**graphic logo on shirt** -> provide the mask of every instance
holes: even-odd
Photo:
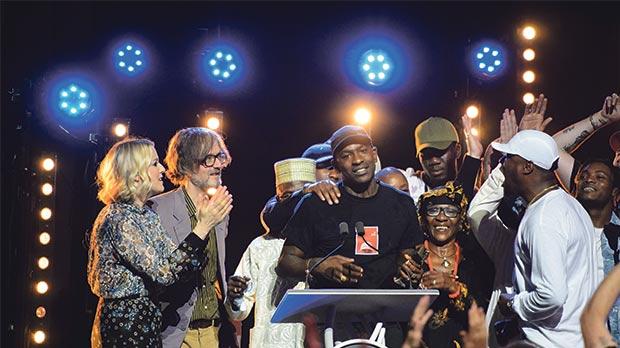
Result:
[[[355,255],[378,255],[378,253],[375,249],[379,250],[379,231],[378,226],[364,226],[364,236],[356,235]]]

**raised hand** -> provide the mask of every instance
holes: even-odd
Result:
[[[227,190],[226,186],[219,186],[211,198],[209,198],[205,195],[198,203],[196,215],[199,223],[195,226],[194,232],[203,239],[208,235],[209,231],[224,219],[229,214],[232,209],[232,195]]]
[[[610,120],[611,121],[616,121],[620,120],[620,96],[615,93],[610,96],[606,97],[601,112],[601,116]]]
[[[342,195],[341,194],[336,183],[331,180],[321,180],[321,181],[308,185],[303,189],[303,193],[309,193],[311,192],[317,195],[322,201],[327,201],[328,205],[338,204],[339,202],[338,198]]]
[[[483,309],[477,306],[477,305],[474,301],[468,312],[469,331],[460,331],[460,335],[463,337],[464,347],[467,348],[487,348],[488,332],[485,321],[485,315]]]
[[[543,94],[540,94],[538,98],[531,104],[527,104],[525,108],[524,115],[520,121],[518,129],[521,130],[527,130],[525,129],[543,131],[552,120],[550,117],[545,119],[545,114],[547,106],[547,98],[545,98]]]
[[[426,324],[432,315],[434,310],[429,309],[430,305],[430,298],[427,296],[423,296],[419,301],[414,310],[411,317],[410,322],[410,328],[406,340],[403,344],[402,348],[418,348],[422,346],[423,330]]]
[[[484,150],[484,148],[480,140],[479,136],[472,134],[472,120],[466,115],[461,116],[461,122],[463,127],[467,149],[467,154],[473,157],[478,159],[482,157]]]
[[[500,122],[500,137],[498,141],[505,144],[519,131],[519,127],[517,126],[515,113],[514,110],[505,109],[502,115],[502,118]]]
[[[363,268],[353,263],[354,259],[345,257],[340,255],[335,255],[328,258],[316,267],[315,272],[324,278],[330,280],[343,284],[357,283],[363,276]]]

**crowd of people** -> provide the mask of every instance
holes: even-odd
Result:
[[[500,122],[500,136],[485,148],[473,131],[470,118],[462,116],[462,135],[448,119],[433,116],[418,124],[414,132],[416,155],[422,170],[381,167],[376,145],[363,127],[347,125],[335,131],[326,142],[312,145],[302,155],[275,162],[275,195],[268,199],[260,215],[266,233],[250,242],[231,278],[225,277],[225,242],[233,199],[221,179],[221,173],[233,160],[222,138],[214,131],[198,127],[181,129],[169,142],[163,169],[151,140],[132,138],[115,143],[102,161],[97,172],[100,200],[105,204],[93,226],[89,247],[88,282],[99,301],[91,335],[92,347],[238,347],[240,324],[254,310],[255,321],[249,337],[250,347],[316,347],[320,330],[310,318],[305,324],[273,324],[270,320],[284,294],[291,289],[317,288],[322,289],[437,289],[440,295],[433,300],[421,297],[409,323],[384,322],[387,347],[617,347],[620,340],[620,245],[620,131],[609,138],[615,158],[578,161],[570,155],[598,130],[620,120],[620,97],[615,94],[605,98],[602,109],[551,136],[543,132],[552,119],[546,117],[547,97],[540,95],[518,121],[514,110],[505,109]],[[369,338],[373,323],[361,321],[335,324],[335,339]],[[162,194],[164,173],[177,188]]]

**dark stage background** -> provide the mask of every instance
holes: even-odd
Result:
[[[485,144],[496,137],[503,107],[513,107],[522,115],[521,96],[526,89],[520,79],[521,65],[517,28],[528,20],[539,27],[539,37],[535,42],[537,57],[532,65],[538,76],[532,91],[550,96],[548,114],[555,118],[548,129],[551,133],[600,109],[605,96],[620,91],[620,17],[615,3],[449,3],[418,3],[324,2],[320,3],[164,2],[2,2],[2,346],[25,347],[24,334],[28,324],[35,321],[33,303],[40,303],[32,288],[31,270],[35,259],[34,205],[30,196],[31,167],[41,150],[58,153],[57,201],[49,277],[48,314],[44,322],[49,334],[50,347],[87,347],[96,303],[85,280],[86,252],[82,242],[101,205],[95,200],[94,169],[105,149],[66,135],[49,119],[36,101],[42,85],[56,70],[75,66],[97,75],[107,89],[108,104],[103,120],[119,117],[131,118],[131,133],[154,139],[161,159],[165,154],[166,143],[178,128],[197,125],[196,114],[206,107],[217,107],[225,112],[225,132],[234,163],[224,174],[224,180],[235,198],[227,244],[227,269],[231,273],[249,242],[263,232],[258,215],[265,202],[274,193],[273,162],[300,154],[308,145],[326,140],[332,131],[351,120],[349,106],[357,100],[370,100],[376,107],[371,131],[384,166],[417,166],[412,135],[415,124],[432,115],[444,116],[456,121],[470,98],[478,100],[483,106],[483,137]],[[348,39],[364,27],[380,27],[398,33],[413,56],[411,79],[404,89],[394,93],[368,93],[345,81],[340,70],[338,53]],[[244,44],[252,64],[251,83],[237,93],[225,95],[203,88],[191,64],[202,41],[218,34],[233,36]],[[119,83],[106,69],[106,51],[113,40],[130,32],[147,42],[156,61],[153,73],[141,83]],[[470,77],[464,61],[468,43],[485,37],[503,41],[510,53],[510,67],[499,81],[484,83]],[[617,127],[605,128],[576,153],[577,157],[611,156],[606,137]],[[8,92],[17,89],[20,96]]]

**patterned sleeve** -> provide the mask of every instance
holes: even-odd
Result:
[[[164,243],[159,243],[149,240],[148,235],[154,235],[157,239],[167,238],[163,229],[147,232],[144,228],[155,228],[146,226],[139,226],[131,217],[110,225],[111,240],[114,248],[121,258],[130,267],[148,276],[152,281],[164,285],[169,285],[175,282],[183,275],[198,270],[206,260],[204,250],[207,243],[192,232],[174,251],[161,250]]]

